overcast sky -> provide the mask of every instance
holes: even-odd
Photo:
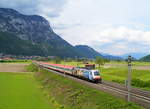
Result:
[[[74,45],[80,44],[84,44],[88,45],[101,52],[107,53],[115,55],[119,55],[136,52],[150,54],[150,13],[149,15],[150,9],[150,0],[0,0],[0,7],[8,8],[12,8],[17,10],[24,14],[28,14],[29,15],[33,14],[37,14],[42,16],[46,18],[50,23],[55,32],[70,43]]]

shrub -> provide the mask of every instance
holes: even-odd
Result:
[[[150,87],[150,81],[145,81],[138,79],[132,79],[131,85],[132,84],[133,86],[140,87],[144,87],[142,88],[146,87]]]

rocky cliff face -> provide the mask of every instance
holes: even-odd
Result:
[[[48,21],[44,18],[40,16],[36,15],[24,15],[16,11],[16,10],[4,8],[0,8],[0,32],[6,33],[12,34],[12,36],[15,36],[21,39],[22,40],[28,41],[34,45],[36,44],[40,44],[41,47],[46,51],[44,55],[47,55],[66,56],[64,55],[73,57],[75,52],[73,49],[74,47],[60,37],[55,33],[54,32],[50,26]],[[0,52],[4,52],[2,51],[0,51]],[[76,54],[77,56],[79,55],[77,54]]]
[[[55,34],[50,26],[48,21],[44,18],[40,16],[34,15],[25,15],[21,14],[18,12],[12,9],[10,9],[0,8],[0,31],[3,32],[7,32],[11,33],[24,40],[29,40],[33,42],[34,43],[46,42],[50,44],[51,46],[51,42],[55,41],[56,42],[62,42],[59,44],[65,45],[69,45],[68,43],[61,38],[56,34]]]
[[[43,41],[47,39],[49,35],[53,33],[53,32],[50,26],[49,25],[48,21],[46,21],[43,17],[39,16],[34,16],[36,15],[30,16],[23,15],[14,10],[10,9],[6,9],[0,8],[0,30],[3,32],[8,32],[12,33],[16,35],[20,38],[26,40],[32,40],[34,42],[39,42],[39,39]]]

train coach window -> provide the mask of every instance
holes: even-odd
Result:
[[[97,76],[100,75],[98,71],[95,71],[94,74],[95,75]]]

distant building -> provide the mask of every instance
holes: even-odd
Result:
[[[2,60],[12,60],[14,59],[9,57],[6,57],[2,58]]]

